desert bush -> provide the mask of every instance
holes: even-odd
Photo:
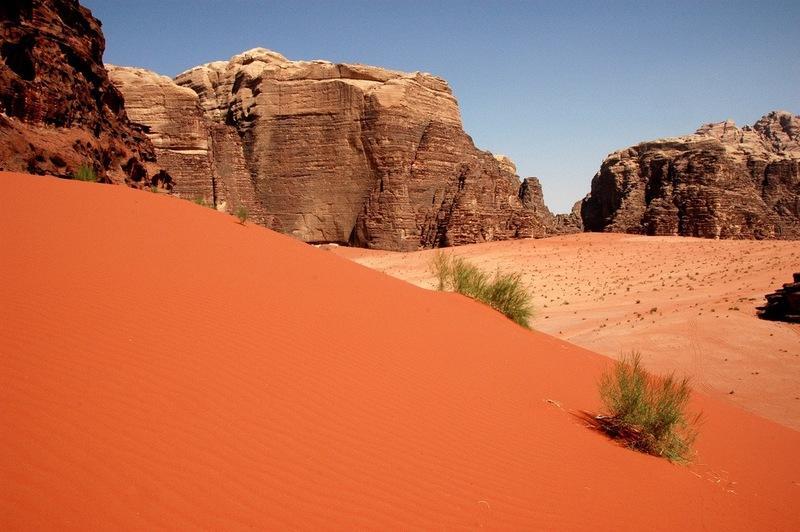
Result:
[[[236,217],[239,219],[239,223],[243,225],[244,225],[248,218],[248,210],[243,206],[241,205],[236,208],[235,213]]]
[[[451,268],[451,261],[449,256],[441,252],[437,252],[434,256],[432,263],[433,271],[437,278],[438,283],[437,286],[437,290],[442,291],[446,291]]]
[[[630,448],[652,455],[664,457],[672,461],[684,462],[689,460],[692,445],[696,437],[700,415],[693,416],[686,412],[691,393],[690,380],[686,377],[678,379],[672,374],[666,377],[655,376],[648,373],[641,367],[641,355],[636,351],[623,356],[610,371],[603,375],[599,383],[600,397],[609,414],[596,417],[601,429],[612,437],[621,441]]]
[[[526,328],[530,328],[529,321],[533,314],[533,310],[529,295],[523,287],[519,273],[501,274],[498,270],[493,277],[463,259],[450,257],[440,252],[435,255],[432,263],[433,271],[437,279],[439,290],[449,290],[459,293],[488,305],[502,313],[510,319]]]
[[[492,282],[486,286],[486,300],[493,307],[499,310],[513,321],[529,329],[529,320],[532,316],[532,306],[529,295],[522,285],[519,273],[503,274],[497,272]]]
[[[72,178],[76,180],[90,182],[97,182],[98,178],[94,170],[91,166],[82,163],[72,175]]]

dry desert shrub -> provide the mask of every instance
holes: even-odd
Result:
[[[246,207],[240,205],[235,209],[235,214],[238,219],[240,224],[244,225],[248,218],[248,211]]]
[[[696,437],[700,415],[689,415],[687,408],[691,394],[690,381],[686,377],[678,379],[672,374],[666,377],[651,375],[642,368],[640,352],[632,352],[623,356],[610,371],[603,375],[599,385],[601,398],[608,413],[595,418],[601,430],[633,449],[652,455],[665,457],[671,461],[685,462],[689,460],[692,445]]]
[[[519,273],[503,274],[497,271],[493,277],[461,258],[453,258],[441,252],[435,255],[431,265],[438,281],[437,290],[447,290],[459,293],[488,305],[502,313],[513,321],[526,328],[530,328],[529,321],[533,313],[531,298],[521,283],[521,279]]]
[[[98,180],[96,173],[92,167],[82,163],[72,175],[73,180],[91,182],[97,182]]]

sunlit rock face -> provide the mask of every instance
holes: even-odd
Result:
[[[308,242],[334,242],[373,248],[405,250],[525,237],[541,237],[550,233],[546,220],[522,202],[519,179],[512,161],[477,149],[463,129],[458,105],[446,81],[429,74],[399,72],[370,66],[338,64],[322,61],[289,61],[278,53],[256,48],[227,60],[209,63],[184,72],[171,81],[156,74],[118,67],[111,69],[112,79],[124,95],[132,118],[146,127],[158,153],[158,160],[173,173],[176,192],[189,196],[208,196],[217,205],[224,203],[229,210],[242,203],[257,222]]]
[[[768,113],[752,126],[738,127],[731,121],[705,125],[692,135],[645,142],[609,155],[592,181],[591,193],[582,201],[581,213],[585,230],[636,233],[655,235],[677,235],[713,238],[771,238],[800,239],[800,117],[787,112]]]

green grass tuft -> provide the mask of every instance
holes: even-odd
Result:
[[[235,214],[238,219],[240,224],[244,225],[248,218],[248,211],[245,206],[240,205],[235,209]]]
[[[608,414],[596,417],[601,429],[614,438],[620,440],[632,449],[678,462],[689,462],[692,444],[696,438],[700,415],[691,416],[686,412],[691,393],[689,378],[676,379],[674,374],[666,377],[655,376],[648,373],[641,367],[641,355],[637,352],[631,352],[616,362],[614,368],[602,376],[599,386],[600,395]]]
[[[513,321],[526,328],[530,328],[529,321],[533,314],[533,310],[530,296],[524,288],[519,273],[503,274],[498,272],[492,277],[473,265],[461,258],[453,258],[440,252],[434,256],[432,263],[433,271],[437,279],[437,289],[453,291],[474,299],[488,305],[502,313]]]
[[[77,170],[72,174],[72,178],[76,180],[90,182],[97,182],[98,178],[96,173],[94,169],[88,165],[84,164],[79,166]]]

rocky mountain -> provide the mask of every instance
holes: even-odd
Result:
[[[753,125],[740,128],[730,121],[702,126],[692,135],[645,142],[608,155],[592,181],[590,194],[582,201],[581,216],[586,230],[634,233],[653,235],[677,235],[713,238],[800,238],[800,116],[778,111],[767,114]]]
[[[141,131],[137,131],[127,119],[121,94],[110,82],[102,61],[105,43],[98,20],[75,0],[4,0],[0,5],[0,170],[18,171],[67,177],[84,165],[92,167],[101,179],[111,182],[169,186],[169,176],[156,165],[153,145]]]
[[[140,69],[109,67],[110,77],[124,95],[129,116],[147,132],[155,147],[157,159],[174,178],[175,192],[191,199],[200,198],[229,210],[244,204],[255,221],[308,242],[334,242],[381,249],[404,250],[524,237],[541,237],[553,233],[553,219],[525,198],[512,161],[477,149],[463,129],[458,105],[447,82],[430,74],[398,72],[370,66],[313,61],[290,61],[279,54],[259,47],[228,60],[204,64],[171,79]]]
[[[522,181],[519,192],[519,196],[525,207],[533,211],[543,222],[548,229],[548,234],[569,234],[583,231],[582,221],[580,215],[580,201],[576,202],[569,214],[553,214],[545,204],[541,184],[537,177],[527,177]]]

